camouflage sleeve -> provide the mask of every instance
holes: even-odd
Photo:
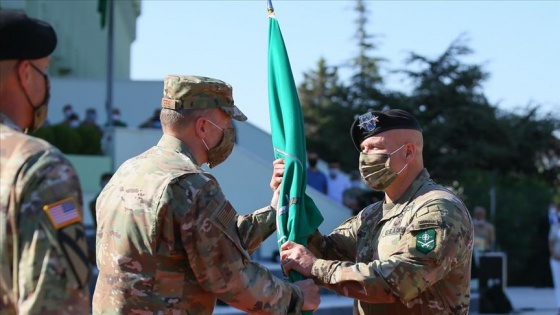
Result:
[[[26,161],[18,175],[15,191],[19,195],[15,198],[19,203],[19,213],[17,219],[17,246],[19,250],[18,262],[19,304],[18,308],[21,314],[89,314],[89,296],[87,284],[90,272],[87,257],[87,248],[82,217],[82,198],[80,184],[75,170],[58,150],[47,150],[33,156]]]
[[[268,206],[258,210],[251,214],[243,215],[237,217],[237,222],[238,234],[242,243],[249,253],[252,254],[261,244],[265,240],[276,230],[276,212],[272,207]]]
[[[317,230],[309,239],[308,247],[316,257],[328,260],[355,261],[356,257],[356,245],[357,217],[354,216],[349,218],[328,235],[323,235]]]
[[[404,301],[408,301],[416,297],[432,284],[443,278],[457,263],[471,258],[472,248],[472,226],[466,209],[453,201],[440,199],[434,201],[420,209],[402,236],[392,255],[387,260],[377,260],[367,263],[358,263],[318,259],[312,267],[312,274],[318,282],[343,295],[371,303],[385,303],[394,301],[396,296]],[[423,243],[422,235],[427,235],[427,241]],[[430,240],[434,240],[432,248]]]
[[[197,192],[193,209],[192,221],[185,224],[189,228],[183,229],[184,237],[183,244],[187,253],[189,263],[194,275],[201,286],[206,290],[213,293],[221,300],[239,309],[249,313],[268,314],[286,314],[291,301],[296,300],[295,308],[298,313],[303,303],[301,291],[294,285],[286,282],[276,277],[269,271],[258,263],[252,261],[238,234],[237,213],[226,199],[217,183],[211,179],[202,186]]]

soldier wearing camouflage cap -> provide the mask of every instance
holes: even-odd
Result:
[[[473,248],[473,224],[466,206],[454,193],[433,182],[423,164],[422,154],[423,144],[422,130],[415,118],[406,111],[394,109],[364,113],[356,119],[351,128],[352,141],[360,152],[359,169],[363,181],[372,188],[384,192],[384,199],[369,206],[343,223],[329,235],[314,234],[309,243],[309,250],[290,241],[282,246],[281,258],[284,270],[295,270],[307,277],[313,278],[317,283],[342,295],[355,299],[354,314],[469,314],[471,257]]]
[[[217,298],[245,312],[259,314],[279,314],[296,313],[317,308],[319,301],[318,288],[311,279],[291,284],[276,277],[261,265],[251,260],[250,255],[275,229],[276,210],[269,205],[248,215],[240,216],[228,201],[215,178],[200,167],[206,163],[212,168],[226,160],[234,147],[234,131],[231,124],[232,118],[243,122],[247,118],[234,104],[231,86],[220,80],[198,76],[184,76],[168,75],[164,81],[161,117],[163,136],[157,145],[124,163],[116,172],[102,191],[97,201],[97,264],[100,271],[94,295],[93,314],[212,314]],[[276,204],[279,192],[274,192],[271,204]]]
[[[87,283],[90,271],[87,259],[87,249],[82,218],[82,195],[77,175],[73,167],[60,151],[45,141],[26,134],[40,127],[47,115],[49,95],[49,81],[46,71],[50,62],[50,55],[56,47],[57,39],[54,29],[46,22],[31,18],[21,12],[0,10],[0,271],[0,314],[88,314],[90,305]]]

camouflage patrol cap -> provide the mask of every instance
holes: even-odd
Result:
[[[164,80],[163,98],[161,103],[162,107],[175,110],[186,109],[199,109],[220,108],[232,118],[239,121],[244,121],[248,118],[234,105],[234,101],[232,95],[232,86],[220,80],[201,76],[183,75],[167,75]]]
[[[350,132],[352,140],[356,148],[360,151],[360,145],[365,139],[389,130],[400,129],[405,129],[416,130],[422,132],[422,128],[416,119],[409,113],[400,109],[390,109],[383,111],[371,111],[361,115],[353,122]]]

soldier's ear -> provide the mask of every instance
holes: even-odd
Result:
[[[26,60],[20,60],[22,61],[18,61],[15,67],[15,70],[17,73],[19,83],[23,86],[26,90],[31,88],[30,66],[30,62]]]
[[[203,138],[204,138],[206,129],[206,119],[202,117],[198,117],[195,123],[195,132],[198,137]]]
[[[406,157],[407,162],[410,162],[414,157],[416,153],[416,148],[414,144],[412,143],[407,143],[405,147]]]

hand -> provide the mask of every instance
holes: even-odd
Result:
[[[277,210],[279,200],[280,188],[278,188],[274,191],[273,196],[270,205],[275,209]]]
[[[303,280],[294,282],[294,284],[302,290],[303,294],[304,302],[301,310],[308,310],[313,311],[317,309],[320,303],[319,287],[310,279]]]
[[[285,164],[283,159],[276,159],[273,163],[273,174],[270,183],[270,188],[274,191],[275,191],[279,188],[282,181],[284,172]]]
[[[293,270],[299,273],[305,277],[310,277],[313,264],[317,259],[309,250],[302,245],[296,243],[291,241],[288,241],[281,245],[281,253],[280,255],[283,269],[286,274],[291,270]]]

